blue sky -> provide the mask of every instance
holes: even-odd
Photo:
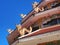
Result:
[[[12,28],[10,29],[15,29],[17,27],[15,25],[20,23],[21,21],[19,20],[22,20],[20,16],[21,13],[26,14],[28,14],[32,9],[32,3],[35,1],[39,2],[41,0],[0,0],[0,45],[8,45],[7,39],[6,38],[8,35],[7,29]]]

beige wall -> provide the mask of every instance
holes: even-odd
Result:
[[[59,31],[55,31],[50,33],[43,34],[31,37],[22,39],[21,39],[18,41],[20,42],[15,44],[17,45],[36,45],[40,43],[43,43],[52,41],[56,40],[60,40],[60,29]],[[14,44],[12,44],[12,45],[16,45]]]

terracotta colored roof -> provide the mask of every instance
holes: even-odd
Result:
[[[51,3],[55,2],[57,0],[47,0],[49,1],[45,0],[41,2],[38,6],[39,8],[44,7],[48,4]],[[22,21],[22,23],[28,19],[30,17],[31,17],[34,12],[34,10],[32,10]]]
[[[38,19],[46,17],[51,16],[55,14],[60,14],[60,6],[55,8],[42,12],[37,14],[35,14],[35,16],[30,19],[29,18],[26,22],[25,20],[25,23],[22,24],[22,27],[26,27],[26,28],[32,25],[33,23],[34,25],[34,21],[35,23]],[[39,18],[36,18],[37,17]]]

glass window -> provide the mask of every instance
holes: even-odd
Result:
[[[60,18],[57,19],[58,24],[60,24]]]
[[[59,23],[60,23],[60,19],[52,19],[52,20],[42,25],[45,27],[55,25]]]

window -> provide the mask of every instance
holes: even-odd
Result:
[[[60,3],[56,3],[58,4],[52,6],[53,8],[56,7],[60,6]]]
[[[39,29],[39,26],[35,26],[37,27],[34,27],[33,26],[32,31],[35,31]]]
[[[60,18],[55,18],[57,19],[51,19],[53,20],[46,22],[48,23],[43,24],[44,27],[50,26],[58,24],[60,24]]]

